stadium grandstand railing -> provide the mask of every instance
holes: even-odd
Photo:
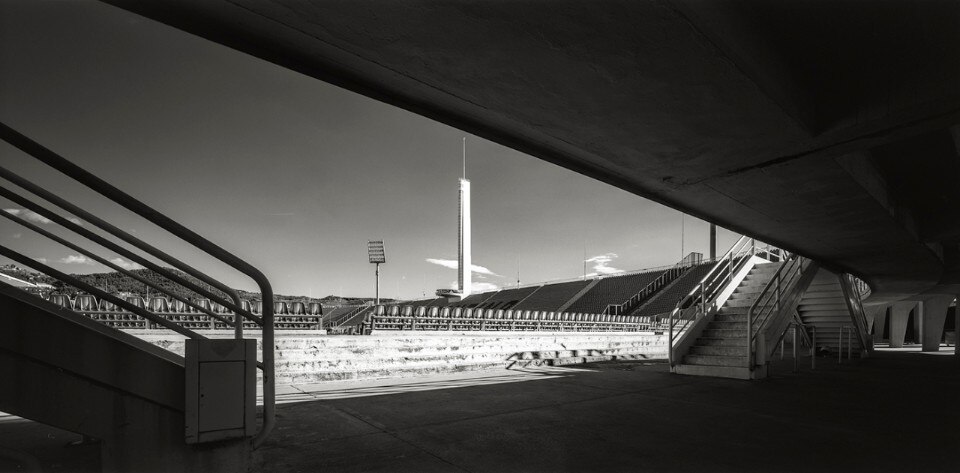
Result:
[[[665,324],[652,317],[631,317],[606,314],[598,314],[520,310],[510,310],[412,306],[375,306],[363,322],[362,333],[368,334],[375,330],[459,331],[603,331],[634,332],[649,331],[662,333],[665,329]]]
[[[683,274],[689,269],[697,265],[702,263],[702,253],[692,252],[686,256],[679,262],[673,266],[665,270],[662,274],[642,288],[641,290],[624,302],[620,304],[609,304],[604,311],[603,314],[619,315],[623,315],[628,313],[657,292],[664,288]]]
[[[235,339],[243,339],[244,319],[262,327],[262,356],[256,367],[262,371],[263,421],[253,440],[254,449],[263,443],[275,424],[274,299],[272,287],[262,272],[243,260],[89,172],[0,122],[0,138],[30,156],[175,236],[182,241],[251,278],[260,289],[263,311],[257,315],[244,307],[237,291],[171,255],[153,246],[37,184],[0,165],[0,177],[27,192],[13,191],[5,185],[0,186],[0,196],[25,208],[103,248],[140,265],[210,301],[231,311],[233,315],[221,313],[165,288],[66,238],[53,233],[11,212],[0,212],[0,216],[98,262],[233,328]],[[131,314],[136,315],[191,339],[203,340],[207,337],[149,310],[143,300],[131,302],[86,283],[6,246],[0,246],[0,255],[75,287]],[[81,219],[142,252],[133,251],[63,215],[35,202],[37,197]],[[201,285],[154,262],[161,261],[199,280]],[[92,301],[84,296],[80,306],[92,307]]]

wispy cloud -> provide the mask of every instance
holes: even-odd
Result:
[[[2,209],[8,213],[25,219],[32,222],[44,224],[48,224],[51,223],[51,220],[30,210],[15,208]]]
[[[426,262],[453,269],[458,269],[459,264],[457,260],[426,258]],[[495,273],[483,266],[475,265],[471,265],[471,272],[484,275],[497,276],[501,276]]]
[[[95,261],[83,255],[69,255],[65,257],[58,260],[59,263],[68,264],[80,264],[91,265],[95,264]]]
[[[122,268],[127,270],[131,270],[144,269],[144,267],[138,263],[134,262],[127,261],[119,257],[115,257],[117,258],[110,259],[110,262]]]
[[[36,258],[32,258],[36,261],[46,264],[48,261],[48,259],[43,257],[38,257]]]
[[[22,233],[14,233],[12,236],[13,239],[20,239],[22,237]]]
[[[12,208],[3,209],[3,211],[35,223],[46,224],[52,223],[51,220],[35,212],[26,209]],[[67,217],[67,220],[75,224],[82,226],[83,224],[81,220],[75,217]]]
[[[603,275],[619,273],[625,271],[611,266],[609,264],[619,256],[615,253],[606,253],[599,255],[593,256],[585,260],[586,263],[593,263],[594,274]]]

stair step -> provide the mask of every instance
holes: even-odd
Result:
[[[721,338],[701,337],[696,339],[696,346],[712,346],[735,347],[746,347],[746,341],[745,337],[741,338]]]
[[[729,299],[725,302],[724,307],[749,307],[756,301],[748,299]]]
[[[714,319],[716,321],[746,322],[746,311],[740,312],[730,312],[722,311],[716,315]]]
[[[844,310],[814,310],[812,311],[802,310],[797,312],[799,312],[803,320],[822,318],[831,319],[838,319],[842,318],[848,320],[850,319],[850,315],[848,311]]]
[[[738,321],[714,320],[709,323],[706,328],[708,330],[729,330],[744,331],[747,329],[747,325],[746,320]]]
[[[798,305],[798,310],[802,311],[821,310],[840,310],[847,311],[848,309],[846,304],[842,302],[826,301],[821,302],[805,301]]]
[[[685,355],[683,363],[691,365],[712,366],[746,367],[747,363],[747,356],[723,356],[701,355]]]
[[[712,345],[708,346],[694,346],[690,348],[688,355],[722,356],[729,357],[740,357],[744,356],[745,346],[735,347],[737,346],[721,346]]]
[[[745,315],[750,307],[732,307],[724,306],[719,310],[718,314],[733,315]]]
[[[746,330],[735,330],[713,329],[707,329],[703,330],[702,336],[706,338],[744,339],[746,338]]]
[[[674,369],[675,373],[680,374],[698,376],[708,376],[748,380],[752,378],[752,374],[749,368],[745,367],[733,367],[711,366],[678,364]]]

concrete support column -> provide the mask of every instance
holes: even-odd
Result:
[[[924,329],[923,323],[924,305],[924,301],[919,301],[916,306],[914,310],[913,324],[914,336],[914,341],[922,341]]]
[[[883,334],[888,314],[889,308],[888,304],[880,307],[876,310],[872,322],[873,332],[873,340],[875,344],[879,343],[883,341]]]
[[[921,339],[923,352],[933,352],[938,351],[941,338],[942,338],[944,325],[949,307],[954,300],[954,296],[941,296],[939,297],[931,298],[924,301],[923,307],[922,334]]]
[[[890,334],[889,343],[891,348],[899,348],[903,346],[906,330],[910,312],[917,306],[917,301],[909,301],[907,302],[898,302],[893,304],[890,309]]]

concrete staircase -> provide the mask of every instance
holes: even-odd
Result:
[[[816,350],[825,349],[836,355],[840,347],[839,339],[842,326],[855,328],[856,326],[848,307],[837,275],[829,271],[821,269],[814,278],[801,300],[797,310],[803,322],[808,326],[816,327],[817,337]],[[856,332],[849,339],[853,345],[852,353],[853,357],[859,357],[864,349]],[[846,356],[848,335],[843,334],[844,356]]]
[[[754,266],[730,297],[719,310],[684,356],[681,363],[676,368],[677,373],[684,374],[747,379],[751,379],[751,371],[748,366],[747,345],[747,312],[765,286],[783,263],[766,263]]]

